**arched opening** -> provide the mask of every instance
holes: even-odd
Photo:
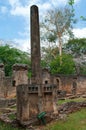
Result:
[[[59,91],[59,79],[56,79],[57,88]]]
[[[14,79],[12,82],[12,86],[15,87],[16,85],[16,81]]]
[[[48,84],[48,80],[45,80],[45,84]]]

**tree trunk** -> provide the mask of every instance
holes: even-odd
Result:
[[[59,33],[58,36],[59,46],[59,50],[60,62],[60,66],[62,63],[62,46],[61,37]]]

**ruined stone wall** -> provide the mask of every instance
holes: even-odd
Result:
[[[10,95],[17,92],[15,90],[17,89],[13,87],[12,81],[12,77],[9,77],[5,76],[4,65],[2,64],[0,64],[0,98],[4,98],[5,96],[5,98],[9,96],[12,96]]]
[[[3,84],[4,80],[3,78],[0,78],[0,97],[3,97],[3,91],[2,93],[4,82]]]
[[[14,86],[13,88],[12,82],[12,78],[10,77],[5,77],[2,79],[0,79],[0,97],[5,98],[10,96],[14,94],[15,96],[16,92],[16,88]]]
[[[48,70],[49,69],[43,69],[42,72],[42,84],[50,84],[51,82],[51,76]]]
[[[17,88],[17,119],[22,121],[26,121],[27,120],[31,117],[37,116],[40,113],[44,111],[48,112],[52,112],[56,113],[57,111],[56,105],[57,101],[56,90],[55,86],[51,85],[47,84],[49,85],[44,85],[40,86],[38,83],[38,85],[33,84],[29,85],[31,84],[25,85],[26,84],[23,84],[19,85],[15,88]],[[40,92],[40,87],[42,87],[42,92]],[[22,116],[21,114],[22,112]]]
[[[60,76],[59,79],[59,90],[67,91],[67,93],[71,93],[72,87],[72,81],[73,77],[68,76],[70,77],[66,76]],[[58,77],[57,76],[57,78],[58,78]]]
[[[85,93],[86,91],[86,76],[80,75],[82,76],[64,76],[60,75],[60,76],[51,77],[50,73],[46,70],[45,69],[43,73],[42,71],[42,84],[46,84],[45,85],[52,83],[53,80],[55,85],[56,83],[57,87],[57,90],[59,90],[65,91],[69,94],[73,94],[73,81],[74,77],[76,80],[76,90],[75,89],[74,91],[76,91],[76,94],[79,93]],[[2,71],[0,71],[0,97],[5,97],[13,94],[16,95],[16,86],[23,83],[28,84],[28,81],[27,70],[22,70],[24,69],[17,71],[14,70],[13,77],[5,77],[4,72]]]
[[[52,112],[53,110],[53,104],[52,97],[53,97],[51,93],[47,93],[47,95],[45,92],[44,97],[44,110],[47,112]]]
[[[29,94],[29,113],[30,113],[30,117],[38,114],[38,113],[40,113],[39,107],[42,107],[42,110],[47,112],[53,112],[54,110],[53,110],[53,101],[52,101],[53,100],[52,97],[54,97],[52,96],[52,93],[45,93],[44,96],[41,97],[42,99],[40,99],[37,93],[34,94]],[[40,103],[40,102],[42,102]],[[40,101],[39,101],[40,100]],[[40,105],[41,104],[41,105]]]
[[[29,114],[30,118],[32,116],[37,115],[39,110],[38,109],[38,93],[32,93],[34,94],[29,94],[29,110],[30,116]]]
[[[23,64],[14,64],[13,67],[13,85],[16,86],[20,85],[21,84],[28,84],[28,70],[27,72],[28,68],[27,65]]]
[[[77,93],[86,93],[86,76],[82,75],[83,76],[78,76],[77,81]]]
[[[59,80],[58,84],[59,88],[59,90],[65,91],[69,94],[73,94],[84,93],[86,92],[86,76],[75,76],[71,75],[67,76],[61,75],[59,76],[55,76],[54,78],[54,82],[57,82],[57,78]]]
[[[12,77],[5,77],[4,84],[4,89],[3,87],[4,92],[4,96],[6,93],[8,97],[14,95],[12,96],[16,95],[16,87],[13,86],[13,81]]]
[[[80,75],[82,76],[78,75],[69,75],[67,76],[63,75],[51,76],[48,70],[46,69],[44,69],[42,73],[42,83],[46,85],[52,83],[56,85],[57,86],[57,90],[65,91],[69,94],[73,94],[84,93],[86,92],[86,75]]]

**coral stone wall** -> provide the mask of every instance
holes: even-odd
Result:
[[[66,91],[66,93],[71,94],[75,94],[82,93],[80,94],[86,93],[86,75],[80,75],[76,76],[72,75],[67,76],[63,75],[53,75],[53,77],[47,69],[43,69],[42,71],[42,75],[41,80],[42,78],[42,83],[43,85],[54,84],[57,86],[57,90]],[[13,67],[13,73],[12,77],[6,77],[5,74],[4,69],[4,65],[2,64],[0,64],[0,97],[7,97],[13,95],[11,94],[16,95],[16,86],[22,84],[28,84],[28,70],[27,65],[15,64]]]
[[[2,98],[11,97],[16,95],[16,86],[20,84],[28,84],[28,70],[27,72],[28,68],[27,65],[21,64],[15,64],[13,67],[13,73],[12,77],[9,77],[5,76],[4,65],[2,64],[0,64],[0,97]]]
[[[77,81],[77,85],[78,83],[77,88],[77,93],[86,93],[86,76],[82,75],[83,76],[78,76]]]
[[[23,64],[15,64],[13,67],[13,78],[14,86],[17,86],[23,84],[28,84],[28,69],[27,65]]]
[[[75,94],[82,93],[80,94],[86,93],[86,75],[82,76],[84,75],[79,76],[81,75],[77,76],[72,76],[74,75],[65,76],[61,75],[59,76],[55,76],[54,78],[54,82],[56,82],[58,78],[59,83],[58,81],[58,84],[59,90],[65,91],[69,94]]]

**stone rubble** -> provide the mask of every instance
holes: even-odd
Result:
[[[64,103],[64,104],[60,106],[58,111],[60,112],[58,113],[65,114],[63,113],[68,114],[74,112],[81,109],[82,108],[86,108],[86,101],[81,102],[77,102],[71,101],[72,102]]]

